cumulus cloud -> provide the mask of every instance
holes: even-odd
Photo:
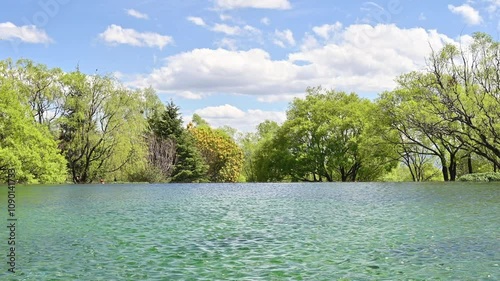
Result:
[[[466,23],[470,25],[477,25],[481,23],[482,22],[482,18],[477,10],[467,4],[464,4],[460,6],[455,6],[450,4],[449,6],[448,4],[448,9],[453,13],[462,16]]]
[[[295,41],[292,30],[287,29],[282,31],[276,30],[275,31],[275,38],[273,42],[277,45],[283,48],[284,48],[288,45],[289,46],[293,46],[295,45]]]
[[[4,40],[11,41],[16,39],[26,43],[38,44],[41,43],[43,44],[52,43],[53,41],[47,34],[45,31],[40,29],[33,25],[16,26],[16,25],[10,22],[6,22],[4,23],[0,23],[0,40]]]
[[[204,20],[202,18],[198,17],[194,17],[190,16],[191,17],[187,17],[187,20],[191,22],[196,25],[201,26],[206,26],[206,24]]]
[[[270,25],[270,19],[266,17],[265,17],[261,19],[260,22],[265,25]]]
[[[130,16],[135,17],[133,18],[144,19],[149,19],[149,16],[147,14],[139,12],[139,11],[132,9],[126,9],[126,13]]]
[[[131,83],[140,88],[151,85],[161,93],[172,93],[188,91],[198,95],[234,94],[255,96],[258,100],[268,102],[282,100],[288,100],[294,97],[303,95],[306,87],[321,85],[326,88],[375,94],[381,91],[391,89],[395,86],[394,79],[399,75],[410,71],[424,69],[425,59],[431,52],[429,45],[438,50],[446,43],[451,43],[456,41],[436,31],[420,28],[402,29],[394,25],[381,24],[376,26],[359,24],[349,26],[337,31],[336,40],[322,44],[303,41],[300,50],[289,54],[287,59],[274,60],[269,53],[261,49],[240,50],[214,49],[197,49],[167,57],[163,66],[155,69],[150,73],[137,76]]]
[[[252,109],[244,111],[232,105],[226,104],[225,105],[206,107],[195,111],[195,113],[199,115],[214,127],[228,126],[239,129],[241,131],[245,132],[254,131],[257,125],[266,120],[271,120],[280,123],[286,119],[286,113],[279,111],[267,111]]]
[[[107,28],[103,33],[99,34],[99,37],[106,42],[112,44],[112,45],[123,44],[142,47],[144,46],[151,47],[157,47],[161,50],[165,46],[173,43],[172,37],[156,33],[148,32],[141,33],[133,29],[128,29],[114,24],[107,27]]]
[[[287,0],[216,0],[215,3],[218,8],[225,9],[251,8],[268,9],[290,9],[292,4]]]

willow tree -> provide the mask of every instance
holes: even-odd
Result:
[[[60,133],[59,135],[60,145],[66,157],[72,178],[75,183],[88,183],[120,170],[128,164],[142,157],[141,150],[145,147],[142,136],[146,123],[141,113],[140,98],[137,94],[122,87],[109,77],[97,75],[86,75],[78,71],[63,75],[62,84],[64,102],[62,115],[58,121]]]
[[[377,101],[383,115],[380,122],[386,122],[396,134],[397,138],[392,138],[394,147],[400,154],[403,161],[417,181],[423,179],[421,175],[425,174],[420,170],[425,167],[424,163],[429,161],[429,156],[435,156],[439,161],[444,181],[454,181],[457,176],[457,166],[464,154],[464,142],[449,131],[460,128],[460,123],[443,120],[441,116],[435,113],[435,109],[444,110],[444,106],[438,103],[430,104],[427,98],[429,94],[426,88],[422,87],[422,83],[431,83],[433,78],[428,75],[415,72],[403,75],[398,80],[398,88],[391,92],[384,92]]]
[[[36,123],[31,117],[31,112],[23,97],[19,96],[14,85],[16,82],[6,78],[0,78],[0,169],[12,168],[16,169],[17,178],[20,182],[31,183],[60,183],[66,181],[66,162],[57,147],[56,143],[53,139],[47,128]],[[0,179],[4,176],[0,174]]]
[[[460,126],[452,127],[447,133],[452,134],[463,142],[469,151],[473,152],[491,161],[496,168],[500,167],[500,114],[500,43],[493,40],[491,36],[483,33],[475,33],[471,44],[467,46],[458,46],[450,44],[430,55],[427,73],[432,77],[431,83],[422,82],[420,87],[425,88],[427,102],[434,107],[434,111],[443,121],[460,123]]]
[[[272,138],[279,128],[279,125],[274,121],[267,120],[256,126],[257,132],[250,132],[243,135],[239,138],[239,144],[242,149],[244,156],[243,172],[246,181],[252,182],[273,181],[278,181],[282,179],[278,178],[270,176],[274,171],[270,167],[269,163],[274,160],[268,154],[266,143],[270,142]]]

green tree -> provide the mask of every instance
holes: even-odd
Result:
[[[244,170],[247,175],[247,180],[254,182],[273,182],[282,181],[286,179],[288,175],[288,165],[293,162],[291,160],[291,155],[283,144],[283,140],[277,135],[280,127],[275,121],[266,120],[257,126],[257,132],[252,135],[252,139],[248,140],[249,144],[245,147],[251,147],[252,150],[248,151],[244,149],[245,153],[245,163]]]
[[[22,59],[17,62],[15,67],[16,76],[20,86],[19,87],[20,93],[27,97],[34,119],[40,124],[45,124],[50,128],[53,121],[58,118],[61,112],[61,89],[59,84],[59,80],[62,75],[62,70],[58,68],[50,69],[46,66],[41,64],[37,64],[30,60]]]
[[[293,180],[312,181],[362,181],[376,180],[385,172],[394,166],[394,161],[386,155],[390,152],[390,148],[381,139],[373,122],[372,116],[375,112],[375,105],[368,100],[361,99],[354,93],[348,94],[343,92],[325,91],[320,88],[310,88],[305,99],[295,99],[287,112],[287,119],[280,129],[274,142],[280,147],[287,150],[279,157],[292,162],[284,166]]]
[[[493,163],[495,170],[500,166],[500,126],[498,121],[500,117],[500,100],[498,96],[500,89],[500,43],[494,41],[491,36],[483,33],[474,33],[472,44],[466,47],[458,47],[450,44],[430,56],[427,74],[433,79],[420,81],[420,87],[425,89],[427,102],[434,107],[434,113],[439,116],[443,121],[461,124],[457,126],[451,126],[446,133],[452,135],[464,143],[468,151],[484,157]]]
[[[77,71],[63,75],[62,79],[64,102],[62,115],[59,119],[61,147],[67,159],[72,179],[76,183],[88,183],[123,169],[127,165],[142,158],[145,145],[142,136],[146,123],[141,113],[139,96],[122,87],[110,77],[95,75],[89,76]]]
[[[36,123],[31,117],[30,111],[24,102],[23,97],[18,96],[15,90],[15,82],[10,79],[0,78],[0,169],[12,168],[16,169],[17,179],[22,182],[29,183],[60,183],[65,181],[66,177],[66,162],[57,147],[56,143],[46,128]],[[1,175],[2,180],[5,180],[4,175]]]
[[[183,122],[179,112],[179,108],[171,101],[166,106],[164,111],[158,114],[154,114],[149,120],[150,128],[153,133],[149,136],[155,139],[150,139],[149,160],[150,165],[161,171],[164,178],[174,182],[198,182],[205,181],[207,166],[197,148],[193,137],[187,130],[183,128]],[[156,146],[151,146],[152,142]]]
[[[386,92],[382,94],[378,101],[379,106],[385,115],[383,119],[398,136],[393,143],[404,162],[406,164],[417,181],[422,179],[423,174],[419,172],[419,166],[423,167],[422,162],[430,156],[436,156],[440,163],[444,181],[454,181],[457,176],[457,166],[461,156],[461,153],[464,147],[464,143],[453,135],[448,133],[450,129],[460,124],[445,121],[438,115],[434,113],[435,107],[443,107],[439,104],[431,105],[425,97],[426,93],[424,89],[418,86],[419,81],[429,78],[417,73],[410,73],[399,78],[399,88],[391,92]]]
[[[173,175],[171,181],[174,182],[204,182],[208,181],[207,176],[208,165],[205,162],[200,151],[198,149],[196,145],[196,141],[194,137],[191,133],[187,131],[183,131],[181,135],[177,144],[177,149],[178,161],[174,169]]]

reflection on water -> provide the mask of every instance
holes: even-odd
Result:
[[[18,246],[17,253],[18,280],[323,280],[500,280],[500,274],[500,221],[499,216],[500,186],[492,184],[339,184],[262,184],[134,185],[34,186],[17,188]],[[5,200],[0,200],[0,210],[6,210]],[[4,242],[0,250],[8,251]],[[13,276],[3,273],[0,277]]]

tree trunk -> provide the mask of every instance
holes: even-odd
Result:
[[[468,173],[471,174],[473,173],[472,158],[470,153],[469,152],[467,161],[468,169]]]
[[[445,161],[444,157],[440,157],[442,168],[443,179],[445,182],[449,181],[449,177],[448,170],[446,163],[446,159]]]
[[[342,182],[346,182],[347,180],[348,174],[346,173],[344,168],[342,168],[344,167],[340,168],[341,176],[341,180]]]
[[[457,167],[456,158],[454,154],[453,154],[449,156],[451,157],[450,158],[449,171],[449,177],[450,181],[455,181],[456,179],[456,171]]]

